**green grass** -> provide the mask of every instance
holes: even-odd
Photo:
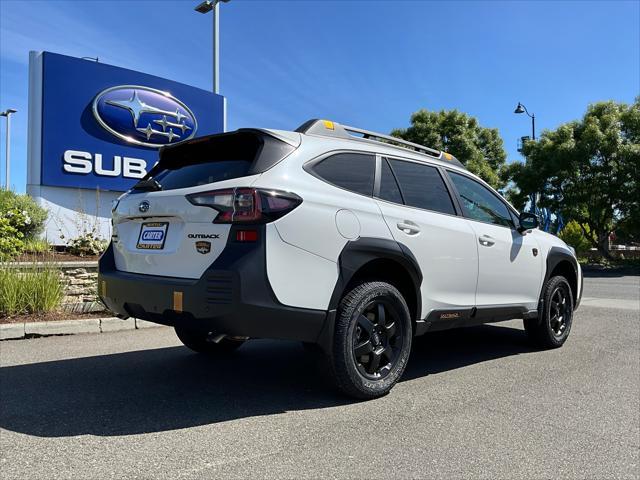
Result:
[[[42,254],[51,251],[51,246],[46,240],[34,238],[35,239],[28,239],[24,241],[25,246],[24,251],[26,253]]]
[[[0,316],[49,312],[57,308],[61,303],[64,293],[64,289],[57,269],[49,267],[35,267],[23,269],[5,267],[0,272]]]

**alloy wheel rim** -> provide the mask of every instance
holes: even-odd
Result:
[[[387,376],[391,371],[401,353],[403,344],[403,326],[399,319],[400,318],[395,308],[383,299],[375,299],[367,304],[358,315],[356,325],[354,329],[352,351],[358,371],[366,378],[378,380]]]
[[[555,337],[562,337],[567,330],[571,315],[570,303],[567,290],[566,289],[561,286],[555,289],[550,298],[550,327]]]

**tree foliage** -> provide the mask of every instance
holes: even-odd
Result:
[[[608,259],[608,238],[618,224],[624,224],[633,231],[640,223],[640,194],[638,178],[640,168],[640,96],[632,105],[612,101],[596,103],[589,106],[583,118],[563,125],[552,131],[545,131],[538,141],[527,142],[524,146],[525,163],[516,163],[509,166],[508,173],[518,189],[510,196],[515,205],[524,205],[528,195],[534,192],[540,193],[539,206],[545,206],[563,215],[566,220],[575,220],[593,245]]]
[[[503,146],[503,142],[497,130],[480,126],[476,118],[455,110],[434,112],[422,109],[414,113],[411,117],[411,126],[405,129],[397,129],[392,132],[394,136],[432,148],[449,152],[455,156],[469,170],[482,178],[496,189],[505,184],[501,173],[506,161],[506,153]]]
[[[570,221],[563,229],[559,236],[566,244],[572,246],[575,250],[578,256],[584,255],[592,246],[592,245],[584,231],[576,221]],[[590,234],[588,228],[586,233]]]

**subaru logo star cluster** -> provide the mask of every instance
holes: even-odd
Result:
[[[197,121],[192,111],[182,102],[167,92],[143,86],[123,85],[105,89],[95,97],[92,108],[94,116],[102,127],[115,136],[130,143],[155,148],[185,140],[193,137],[197,129]]]
[[[139,205],[138,209],[139,209],[140,212],[144,213],[149,211],[150,206],[149,202],[145,201],[142,201]]]

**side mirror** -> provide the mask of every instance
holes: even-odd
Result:
[[[537,215],[527,212],[522,212],[519,216],[519,223],[520,225],[518,229],[519,233],[524,233],[525,231],[534,229],[538,227],[539,223]]]

